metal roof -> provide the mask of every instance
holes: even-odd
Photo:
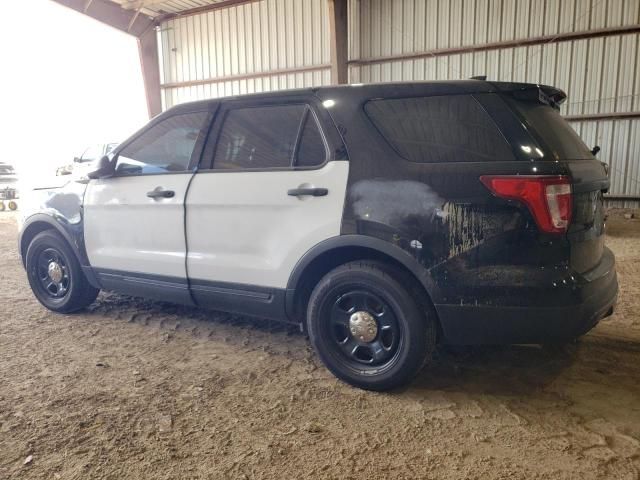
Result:
[[[154,18],[177,15],[209,7],[216,4],[226,4],[230,5],[243,2],[235,2],[227,0],[108,0],[119,5],[124,9],[132,11],[137,11]]]

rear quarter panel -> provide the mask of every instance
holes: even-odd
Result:
[[[341,233],[366,235],[382,239],[409,253],[423,266],[433,288],[429,293],[434,304],[465,305],[525,305],[545,299],[546,289],[552,287],[549,271],[560,282],[568,272],[569,244],[564,237],[541,235],[527,209],[494,197],[479,180],[481,175],[501,174],[567,174],[567,167],[561,163],[538,160],[524,160],[517,155],[514,161],[427,163],[414,163],[401,158],[382,137],[364,112],[363,105],[371,97],[365,93],[340,96],[334,92],[328,92],[336,106],[331,113],[346,142],[351,165]],[[525,131],[508,132],[520,141],[528,138]],[[507,128],[514,130],[513,124]]]

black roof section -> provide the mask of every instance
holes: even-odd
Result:
[[[566,94],[561,90],[550,86],[527,83],[505,82],[497,82],[472,79],[468,80],[398,82],[363,84],[351,84],[302,88],[246,94],[184,103],[172,107],[162,114],[169,112],[173,114],[183,111],[206,110],[220,102],[237,99],[274,99],[295,96],[314,95],[322,100],[346,98],[364,98],[368,99],[419,96],[484,93],[540,91],[553,100],[556,104],[560,104],[566,98]]]

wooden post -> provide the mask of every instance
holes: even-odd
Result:
[[[150,28],[145,32],[141,34],[138,38],[139,55],[140,59],[149,117],[151,118],[162,112],[160,81],[159,58],[157,39],[157,34],[155,28]]]
[[[344,84],[348,83],[348,0],[327,0],[329,12],[330,44],[331,68],[331,80],[332,84]]]

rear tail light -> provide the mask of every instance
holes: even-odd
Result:
[[[481,181],[496,197],[522,202],[528,207],[540,230],[547,233],[565,233],[571,221],[572,209],[572,196],[570,179],[566,176],[493,176],[480,176]]]

